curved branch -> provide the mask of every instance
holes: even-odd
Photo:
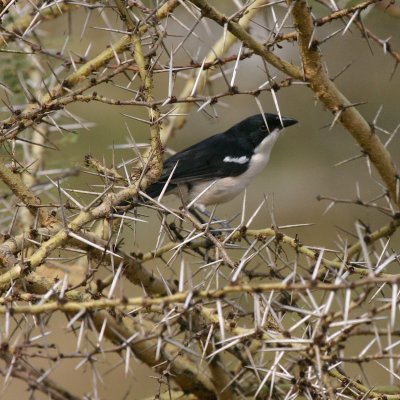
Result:
[[[157,355],[158,341],[158,336],[161,334],[155,325],[148,321],[143,321],[137,322],[126,318],[119,322],[105,311],[99,311],[94,314],[93,319],[96,326],[100,332],[106,320],[105,330],[105,334],[109,340],[118,345],[123,344],[130,347],[137,357],[142,361],[159,372],[169,373],[178,385],[186,392],[191,393],[205,400],[214,400],[216,397],[214,386],[211,381],[197,365],[182,353],[181,349],[171,344],[167,344],[163,345],[160,355]],[[132,336],[136,339],[132,341]]]
[[[25,128],[33,124],[33,121],[29,120],[30,113],[42,108],[50,102],[66,93],[70,89],[86,79],[90,75],[104,66],[111,60],[115,58],[115,54],[119,54],[127,49],[132,41],[131,35],[124,35],[123,37],[91,59],[65,78],[62,82],[54,87],[50,92],[41,98],[39,104],[29,104],[24,111],[17,116],[12,116],[2,121],[3,129],[5,130],[6,138],[10,139],[16,136],[21,129],[15,128],[12,132],[7,132],[8,128],[14,124],[18,119],[18,124],[23,124]],[[166,17],[173,9],[179,5],[179,0],[168,0],[156,13],[157,18],[162,19]],[[142,25],[139,29],[139,33],[144,34],[149,29],[149,25]]]
[[[294,3],[293,16],[298,34],[298,40],[300,52],[304,69],[305,80],[310,83],[310,88],[329,111],[339,116],[339,120],[368,156],[374,165],[386,186],[392,200],[398,207],[400,206],[398,188],[398,173],[389,153],[371,127],[359,112],[339,90],[329,78],[322,64],[321,55],[317,46],[313,41],[314,23],[312,18],[310,9],[306,0],[299,0]]]
[[[54,218],[50,216],[46,209],[38,206],[41,204],[41,200],[31,192],[22,180],[20,176],[14,173],[2,163],[0,163],[0,178],[23,203],[34,217],[38,216],[39,221],[41,225],[46,226],[50,223],[55,222]]]
[[[297,79],[302,79],[303,77],[302,71],[297,67],[280,58],[270,51],[261,43],[257,41],[238,23],[231,19],[229,19],[224,15],[218,12],[218,10],[212,6],[205,0],[192,0],[190,1],[201,9],[202,15],[213,20],[221,26],[227,26],[228,31],[238,38],[247,47],[263,58],[269,63],[281,71]]]
[[[200,8],[203,15],[213,20],[222,26],[227,25],[227,29],[245,44],[249,48],[262,57],[269,63],[281,71],[291,76],[308,82],[311,89],[328,110],[337,115],[339,120],[357,142],[370,159],[381,177],[387,188],[392,200],[399,208],[400,204],[399,183],[398,173],[389,153],[371,127],[358,111],[346,98],[329,78],[323,67],[318,47],[312,39],[315,26],[306,0],[295,1],[293,9],[293,16],[298,34],[298,40],[303,67],[303,71],[291,64],[281,59],[265,48],[262,44],[258,42],[238,24],[220,13],[205,0],[191,0],[191,2]]]

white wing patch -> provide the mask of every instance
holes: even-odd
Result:
[[[222,160],[225,162],[231,162],[240,164],[244,164],[248,162],[249,160],[250,159],[246,156],[236,157],[227,156]]]

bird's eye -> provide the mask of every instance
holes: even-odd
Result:
[[[263,132],[269,132],[269,131],[266,125],[264,123],[260,126],[260,130]]]

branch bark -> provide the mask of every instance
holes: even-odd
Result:
[[[393,162],[389,153],[371,127],[361,114],[340,91],[336,86],[329,78],[322,64],[322,57],[316,42],[314,42],[312,38],[315,27],[309,6],[305,0],[299,0],[295,2],[293,10],[293,16],[296,28],[298,32],[298,40],[300,53],[304,69],[305,80],[310,84],[311,89],[328,110],[335,114],[339,114],[339,120],[346,129],[353,137],[374,165],[386,186],[389,194],[393,202],[399,207],[400,205],[398,182],[398,172]]]
[[[292,13],[298,34],[299,48],[303,66],[303,72],[297,67],[281,59],[265,48],[262,44],[258,42],[237,23],[229,19],[212,6],[205,0],[190,0],[194,4],[200,8],[203,16],[213,20],[221,26],[227,25],[227,29],[248,47],[270,64],[287,75],[308,82],[310,88],[327,109],[335,115],[345,128],[353,137],[374,165],[385,185],[391,200],[400,208],[399,181],[398,172],[389,153],[371,127],[365,119],[329,78],[323,67],[321,56],[317,44],[312,38],[315,27],[311,12],[305,0],[295,1]]]

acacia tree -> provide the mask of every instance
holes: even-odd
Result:
[[[158,377],[154,398],[174,399],[310,398],[399,399],[399,296],[398,251],[390,243],[399,225],[399,174],[387,148],[398,130],[387,132],[374,121],[367,121],[356,105],[346,98],[327,71],[321,45],[350,30],[373,47],[378,58],[383,51],[388,55],[384,62],[393,63],[393,82],[400,56],[390,42],[376,35],[363,17],[369,12],[398,14],[398,5],[380,0],[368,0],[341,7],[333,1],[319,1],[317,16],[305,0],[274,2],[259,0],[244,2],[177,1],[24,1],[6,0],[1,3],[1,86],[4,109],[0,128],[2,193],[0,262],[1,370],[5,397],[21,380],[32,399],[39,392],[56,399],[115,397],[116,388],[101,388],[100,362],[111,359],[119,375],[131,375],[130,366],[147,364]],[[245,219],[245,205],[240,221],[223,230],[198,220],[183,204],[175,209],[164,204],[163,198],[146,201],[147,213],[159,216],[158,234],[151,251],[134,251],[120,241],[123,234],[133,228],[139,238],[145,222],[134,203],[121,209],[120,203],[140,196],[162,171],[163,151],[170,137],[181,129],[190,110],[214,114],[222,97],[253,96],[256,112],[264,112],[259,94],[269,92],[279,114],[277,90],[289,91],[299,83],[317,99],[332,116],[331,125],[341,124],[379,176],[380,194],[372,202],[357,198],[354,203],[385,215],[386,223],[374,231],[355,221],[355,235],[345,235],[335,252],[302,243],[300,235],[287,236],[278,225],[255,230],[251,227],[265,201]],[[128,161],[114,154],[111,165],[88,154],[80,171],[59,162],[59,170],[48,170],[46,164],[65,143],[60,136],[86,126],[70,109],[75,103],[83,107],[94,102],[111,107],[129,106],[129,117],[144,122],[150,138],[147,147],[137,145],[137,137],[129,131],[129,146],[136,156]],[[235,75],[248,58],[263,60],[264,80],[251,90],[242,90]],[[71,382],[57,378],[57,371],[84,367],[90,372],[91,389],[81,394]],[[101,17],[104,34],[81,54],[78,38],[85,36],[91,18]],[[56,49],[51,48],[46,23],[56,30],[55,23],[76,28]],[[84,191],[73,187],[72,177],[84,171],[94,175],[98,185]],[[219,26],[220,37],[211,46],[201,39],[202,28]],[[277,54],[288,45],[297,47],[299,58],[295,63]],[[203,56],[198,61],[185,47],[188,40],[194,40]],[[372,368],[385,375],[387,386],[377,386]],[[354,351],[354,343],[362,338],[363,349]],[[182,37],[173,34],[178,25],[186,32]],[[222,82],[224,90],[213,90],[216,81]],[[137,389],[134,383],[127,395],[131,399]],[[75,346],[72,352],[66,338],[72,338]],[[333,205],[344,200],[330,199]]]

